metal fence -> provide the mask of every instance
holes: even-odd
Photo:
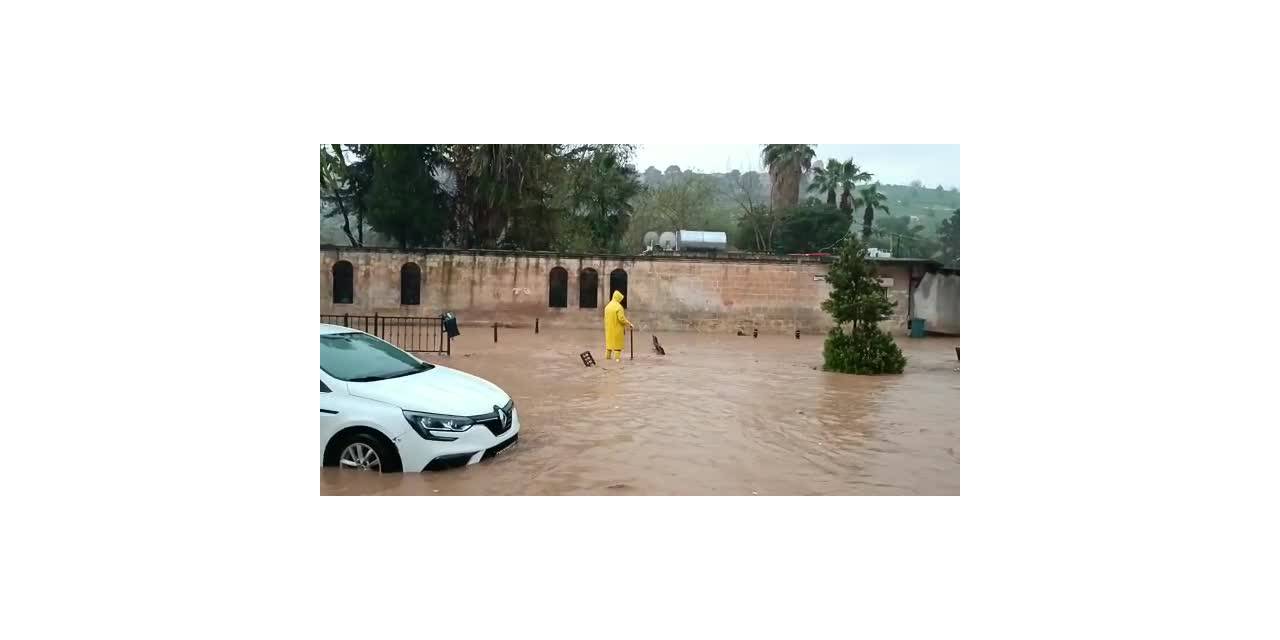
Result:
[[[320,322],[361,330],[393,344],[406,351],[417,353],[437,353],[449,355],[451,351],[450,341],[444,330],[444,317],[386,316],[377,315],[365,316],[344,314],[340,315],[320,315]]]

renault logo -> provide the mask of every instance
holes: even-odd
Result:
[[[509,427],[510,419],[510,415],[501,408],[495,405],[494,408],[500,424],[504,430]]]

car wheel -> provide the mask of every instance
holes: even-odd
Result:
[[[355,470],[364,470],[378,472],[400,472],[399,460],[395,450],[379,439],[367,433],[357,433],[349,436],[338,446],[337,467]]]

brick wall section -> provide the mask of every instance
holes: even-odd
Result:
[[[618,268],[626,271],[628,314],[635,324],[655,331],[688,330],[719,332],[749,331],[822,333],[831,327],[830,317],[818,307],[827,296],[830,288],[823,278],[830,265],[810,258],[801,260],[772,257],[732,258],[569,256],[528,252],[409,251],[329,248],[320,251],[320,305],[322,314],[435,316],[451,310],[463,324],[500,324],[506,326],[531,326],[536,318],[546,327],[596,328],[601,325],[603,308],[610,298],[610,273]],[[889,296],[898,303],[894,317],[882,324],[890,331],[906,331],[908,265],[881,264],[879,275],[893,278]],[[409,261],[420,266],[423,283],[420,306],[400,306],[400,268]],[[354,274],[354,303],[332,303],[332,267],[340,259],[352,263]],[[549,273],[556,265],[568,270],[568,308],[549,308]],[[598,271],[597,308],[579,308],[579,273],[588,267]]]

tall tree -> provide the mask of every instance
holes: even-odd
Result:
[[[368,189],[364,196],[364,205],[371,227],[394,238],[401,248],[439,245],[448,221],[449,204],[447,195],[434,176],[435,169],[444,165],[445,160],[442,150],[435,145],[372,145],[369,154],[365,159],[372,171]]]
[[[616,253],[620,247],[633,210],[632,199],[642,191],[643,187],[639,181],[635,167],[625,161],[625,155],[607,145],[591,150],[571,171],[572,209],[575,214],[585,217],[595,247]]]
[[[840,187],[843,174],[844,165],[832,157],[827,162],[826,167],[818,166],[813,169],[813,177],[807,191],[811,193],[826,193],[826,204],[835,208],[837,192]]]
[[[865,182],[871,180],[873,174],[864,171],[850,159],[841,164],[839,184],[842,190],[839,208],[847,213],[852,215],[854,197],[853,192],[858,182]]]
[[[799,205],[799,198],[801,178],[809,169],[815,153],[812,145],[800,144],[771,144],[763,146],[762,159],[769,171],[771,182],[771,206],[776,211]]]
[[[465,247],[495,247],[505,243],[514,226],[547,227],[554,212],[550,204],[554,174],[558,168],[560,145],[522,145],[488,144],[484,145],[450,145],[448,152],[449,165],[454,181],[455,214],[454,227],[458,242]]]
[[[862,189],[853,202],[855,207],[862,208],[864,212],[863,216],[862,239],[864,243],[870,238],[875,211],[879,210],[887,214],[890,210],[886,204],[887,197],[878,191],[878,182]]]

